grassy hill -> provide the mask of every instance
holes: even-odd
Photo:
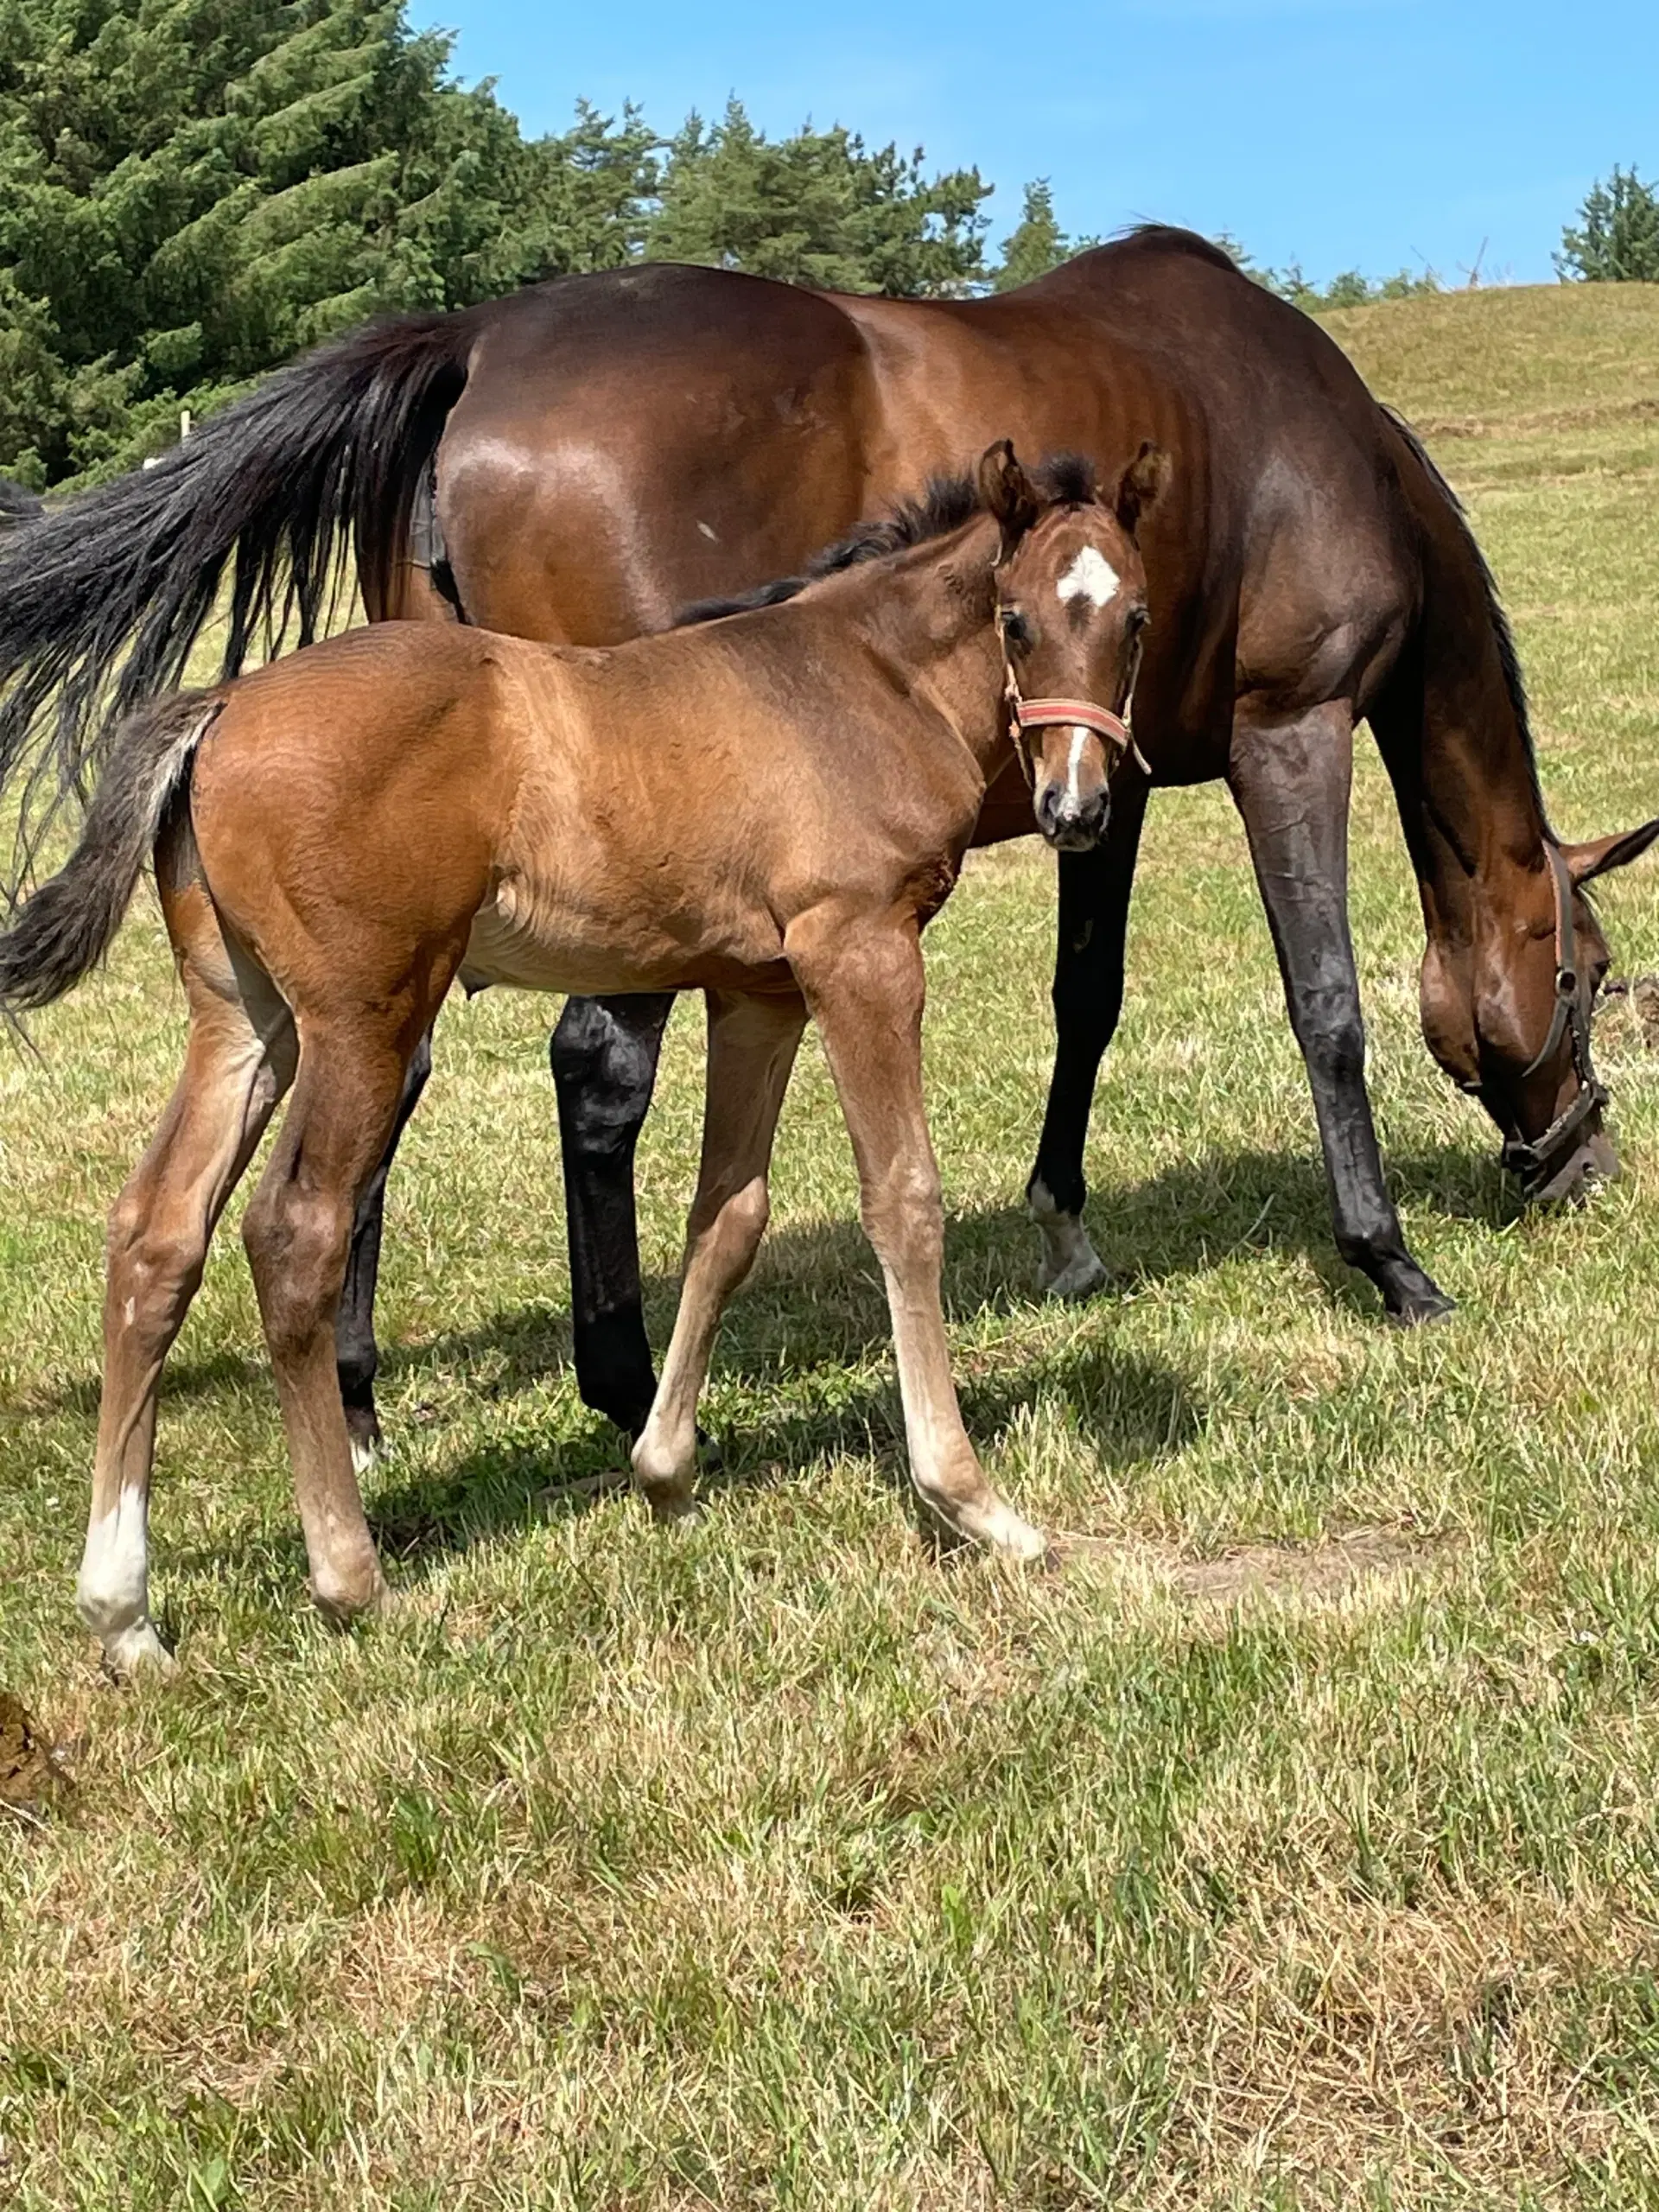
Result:
[[[1036,1304],[1021,1192],[1047,1072],[1051,866],[1026,847],[975,867],[930,938],[931,1110],[950,1209],[946,1296],[969,1422],[1006,1491],[1070,1541],[1065,1573],[1031,1579],[930,1556],[903,1516],[887,1326],[826,1077],[809,1051],[785,1111],[768,1250],[728,1325],[706,1415],[727,1454],[700,1526],[667,1541],[603,1478],[619,1454],[573,1390],[545,1008],[497,992],[443,1017],[435,1084],[395,1179],[383,1313],[391,1457],[370,1484],[400,1606],[366,1633],[334,1639],[310,1613],[278,1420],[233,1224],[222,1234],[162,1404],[155,1573],[183,1665],[165,1688],[102,1689],[70,1611],[97,1396],[101,1214],[160,1110],[181,1033],[163,946],[143,911],[96,985],[38,1027],[41,1058],[0,1058],[0,1677],[69,1748],[72,1775],[38,1825],[0,1817],[0,2195],[25,2208],[343,2208],[880,2212],[1652,2207],[1658,2113],[1659,1065],[1627,1001],[1598,1024],[1628,1173],[1580,1214],[1517,1221],[1484,1120],[1427,1060],[1415,1018],[1421,922],[1382,777],[1366,750],[1355,798],[1354,909],[1384,1147],[1411,1243],[1461,1307],[1442,1329],[1400,1337],[1332,1252],[1308,1099],[1236,821],[1215,791],[1159,798],[1131,931],[1129,1001],[1094,1125],[1091,1221],[1117,1288],[1079,1310]],[[1451,295],[1328,318],[1376,388],[1417,419],[1465,497],[1517,620],[1552,805],[1569,835],[1635,823],[1659,804],[1659,289]],[[664,1341],[700,1113],[700,1023],[678,1014],[640,1162],[651,1327]],[[1603,912],[1621,967],[1659,969],[1659,864],[1610,883]]]

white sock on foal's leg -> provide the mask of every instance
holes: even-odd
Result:
[[[100,1638],[108,1663],[118,1672],[131,1672],[146,1666],[171,1667],[174,1663],[149,1617],[147,1577],[147,1491],[135,1484],[122,1489],[113,1509],[94,1516],[89,1526],[78,1582],[78,1608],[88,1628]]]

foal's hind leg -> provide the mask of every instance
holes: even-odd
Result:
[[[659,1517],[672,1518],[690,1509],[696,1465],[696,1413],[721,1311],[753,1264],[768,1217],[767,1177],[775,1127],[807,1016],[800,995],[791,990],[769,997],[708,993],[709,1040],[703,1138],[698,1185],[690,1217],[683,1287],[671,1341],[651,1412],[632,1459],[636,1480]]]
[[[358,1205],[335,1334],[337,1370],[355,1468],[361,1471],[371,1464],[382,1437],[373,1395],[379,1356],[374,1332],[374,1313],[387,1181],[402,1136],[432,1072],[430,1032],[421,1039],[409,1068],[392,1132],[382,1157]]]
[[[301,1014],[299,1073],[280,1137],[245,1217],[243,1229],[283,1411],[315,1601],[327,1615],[343,1623],[378,1605],[385,1592],[378,1557],[363,1512],[335,1367],[334,1327],[358,1200],[382,1158],[403,1097],[409,1060],[431,1014],[413,1021],[354,1006],[320,1018]]]
[[[815,914],[790,928],[788,955],[817,1021],[857,1160],[863,1225],[882,1267],[888,1291],[912,1479],[925,1503],[953,1530],[1027,1560],[1044,1555],[1046,1540],[1000,1497],[986,1478],[963,1427],[953,1382],[940,1299],[944,1226],[940,1182],[925,1120],[920,1054],[925,973],[915,926],[861,924],[831,914]]]
[[[245,1001],[205,897],[194,891],[171,894],[169,918],[182,950],[182,976],[192,1020],[183,1071],[156,1134],[111,1211],[104,1321],[105,1363],[91,1516],[77,1590],[79,1611],[118,1672],[169,1661],[149,1615],[147,1518],[160,1373],[198,1284],[212,1230],[294,1071],[294,1035],[286,1011],[259,978],[251,978]]]

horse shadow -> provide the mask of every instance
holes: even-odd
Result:
[[[1058,1350],[1035,1349],[1011,1370],[965,1351],[957,1374],[965,1421],[982,1444],[1001,1439],[1034,1399],[1059,1399],[1098,1463],[1121,1475],[1182,1451],[1201,1431],[1206,1410],[1187,1375],[1113,1343],[1113,1306],[1141,1287],[1200,1274],[1249,1249],[1293,1249],[1309,1262],[1332,1303],[1381,1321],[1377,1294],[1335,1254],[1324,1173],[1318,1161],[1253,1151],[1196,1156],[1093,1205],[1090,1228],[1112,1280],[1090,1307],[1098,1325],[1074,1331]],[[879,1268],[857,1225],[840,1221],[779,1231],[768,1239],[751,1282],[728,1309],[710,1376],[764,1394],[775,1385],[777,1409],[719,1436],[706,1488],[766,1484],[811,1461],[849,1453],[873,1459],[882,1478],[906,1491],[901,1414],[887,1364],[891,1332]],[[611,1424],[596,1416],[575,1438],[487,1446],[442,1472],[379,1490],[372,1516],[388,1550],[415,1564],[534,1518],[584,1513],[626,1478],[626,1450]],[[492,1370],[480,1388],[497,1400],[538,1388],[571,1360],[569,1315],[530,1307],[496,1315],[482,1325],[389,1352],[384,1370],[390,1384],[407,1386],[425,1367],[479,1364]],[[948,1319],[960,1325],[1031,1306],[1035,1299],[1035,1236],[1023,1210],[1002,1204],[954,1215],[948,1224],[942,1291]],[[1503,1224],[1516,1211],[1496,1167],[1467,1147],[1447,1146],[1391,1161],[1393,1184],[1407,1204],[1452,1218]],[[665,1342],[677,1291],[677,1279],[653,1275],[645,1285],[646,1322],[654,1344]],[[841,1379],[875,1361],[883,1376],[847,1386]]]
[[[1098,1324],[1072,1331],[1058,1349],[1035,1348],[1011,1369],[969,1349],[958,1362],[958,1386],[969,1432],[984,1443],[1003,1437],[1035,1398],[1060,1399],[1101,1465],[1122,1472],[1181,1451],[1201,1430],[1206,1410],[1186,1375],[1113,1343],[1113,1306],[1141,1287],[1198,1276],[1249,1250],[1290,1249],[1306,1260],[1334,1305],[1380,1320],[1376,1292],[1341,1262],[1332,1244],[1326,1185],[1317,1155],[1215,1151],[1173,1162],[1143,1181],[1100,1193],[1090,1204],[1090,1229],[1110,1281],[1088,1308]],[[709,1487],[765,1484],[807,1463],[848,1453],[873,1459],[881,1477],[904,1489],[902,1424],[890,1367],[890,1326],[879,1267],[857,1224],[842,1220],[773,1231],[749,1282],[725,1315],[710,1379],[741,1384],[776,1407],[717,1439]],[[369,1516],[387,1553],[413,1567],[547,1516],[586,1512],[626,1475],[626,1446],[609,1421],[593,1414],[574,1435],[488,1443],[440,1471],[400,1473],[395,1456],[372,1489]],[[569,1312],[540,1303],[499,1312],[477,1325],[387,1347],[380,1374],[391,1428],[420,1421],[422,1377],[459,1371],[481,1397],[501,1403],[542,1388],[573,1363]],[[947,1318],[960,1325],[1030,1307],[1035,1300],[1036,1236],[1021,1207],[999,1203],[957,1213],[948,1222],[942,1287]],[[1390,1184],[1407,1207],[1500,1229],[1517,1210],[1496,1163],[1468,1145],[1451,1144],[1389,1159]],[[222,1352],[168,1370],[163,1393],[175,1401],[267,1386],[264,1359]],[[645,1283],[646,1323],[654,1346],[665,1343],[677,1295],[677,1277],[653,1274]],[[98,1382],[79,1377],[54,1394],[52,1408],[95,1414]],[[874,1363],[878,1376],[848,1379]]]

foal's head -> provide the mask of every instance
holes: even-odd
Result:
[[[995,575],[996,618],[1007,670],[1011,736],[1031,771],[1036,823],[1049,844],[1065,851],[1096,844],[1108,823],[1110,776],[1134,745],[1128,728],[1130,702],[1148,620],[1146,573],[1135,537],[1141,518],[1162,493],[1170,471],[1166,454],[1147,442],[1103,499],[1089,462],[1071,458],[1047,463],[1036,482],[1020,466],[1009,442],[1002,440],[982,456],[977,478],[981,503],[1000,526],[1001,547]]]

